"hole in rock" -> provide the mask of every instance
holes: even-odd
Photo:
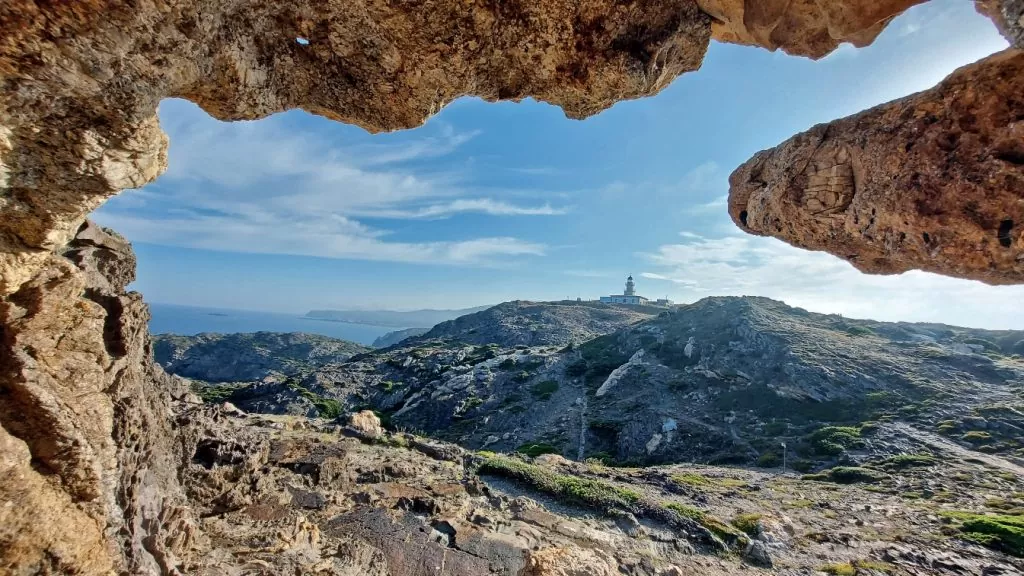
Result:
[[[745,210],[740,212],[739,217],[741,222],[743,226],[747,227],[747,222],[748,212]]]
[[[1014,221],[1009,219],[1001,221],[997,234],[1000,245],[1004,247],[1010,247],[1013,240],[1010,234],[1014,225]]]

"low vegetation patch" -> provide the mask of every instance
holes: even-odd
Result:
[[[641,493],[596,479],[561,474],[550,469],[515,458],[489,453],[477,453],[485,458],[478,471],[481,474],[491,474],[516,480],[567,503],[584,506],[606,512],[613,510],[626,510],[636,514],[675,524],[686,522],[697,523],[728,546],[743,547],[749,540],[742,531],[699,509],[676,502],[660,502],[644,497]]]
[[[809,474],[802,476],[803,480],[826,482],[830,482],[842,484],[865,483],[876,483],[884,479],[885,475],[877,471],[868,468],[858,467],[837,467],[814,474]]]
[[[826,426],[815,431],[807,436],[806,439],[815,454],[826,456],[836,456],[851,448],[859,448],[864,446],[860,427],[842,426]]]
[[[234,394],[245,385],[227,384],[217,384],[215,385],[193,381],[192,386],[192,390],[202,399],[204,403],[217,404],[231,400]]]
[[[534,457],[546,454],[560,454],[562,450],[552,445],[544,443],[528,443],[520,446],[516,451],[530,457]]]
[[[335,419],[342,415],[343,408],[340,402],[334,399],[326,398],[315,393],[293,380],[286,380],[285,385],[294,391],[301,397],[311,402],[316,409],[320,417],[328,419]]]
[[[961,439],[972,444],[984,444],[992,441],[992,437],[990,433],[983,431],[969,431],[961,436]]]
[[[1024,515],[1009,514],[997,515],[989,515],[970,512],[944,512],[944,516],[957,522],[956,528],[960,537],[967,540],[997,551],[1019,557],[1024,557]]]
[[[559,388],[558,382],[554,380],[545,380],[535,384],[530,387],[531,394],[536,398],[540,400],[548,400]]]
[[[685,474],[674,475],[669,478],[677,484],[694,487],[702,487],[711,486],[711,482],[707,477],[693,473],[683,473]]]
[[[879,463],[878,466],[887,470],[903,470],[908,468],[921,467],[928,467],[936,465],[939,461],[934,457],[927,454],[901,454],[889,458]]]
[[[493,474],[521,481],[536,489],[568,502],[604,510],[612,508],[632,509],[641,499],[640,494],[632,490],[618,487],[596,480],[560,474],[548,469],[513,458],[501,456],[493,456],[484,461],[478,471],[482,474]]]
[[[674,502],[665,504],[665,508],[685,518],[692,520],[705,527],[709,531],[727,544],[732,545],[745,545],[748,540],[746,536],[741,532],[718,518],[708,514],[701,510],[694,507]]]
[[[747,514],[741,514],[732,519],[732,525],[741,531],[751,536],[756,536],[761,532],[760,521],[763,516],[757,513],[749,513]]]

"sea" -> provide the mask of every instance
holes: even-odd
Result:
[[[323,335],[369,345],[378,337],[401,328],[311,319],[300,315],[242,310],[150,303],[151,319],[149,325],[150,332],[154,334],[168,333],[182,335],[193,335],[204,332],[227,333],[268,331],[273,332],[303,332]]]

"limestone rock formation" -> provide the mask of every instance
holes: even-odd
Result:
[[[135,259],[126,241],[87,222],[68,246],[64,256],[48,255],[47,269],[0,303],[4,331],[0,352],[0,438],[3,463],[0,474],[0,534],[0,573],[102,573],[113,569],[152,573],[171,572],[178,556],[190,548],[193,522],[177,479],[183,452],[169,419],[170,394],[184,395],[182,387],[149,361],[148,312],[139,293],[123,293],[134,276]]]
[[[780,49],[790,54],[819,58],[828,54],[844,41],[859,47],[866,46],[879,34],[893,17],[924,0],[900,0],[817,2],[809,0],[699,0],[700,7],[714,18],[712,27],[713,37],[720,41],[764,47],[771,50]]]
[[[889,274],[918,269],[998,284],[1024,283],[1024,120],[1024,50],[1010,49],[958,70],[934,88],[843,119],[819,125],[770,150],[759,152],[730,176],[729,213],[738,226],[751,233],[778,237],[799,247],[830,252],[845,259],[863,272]]]

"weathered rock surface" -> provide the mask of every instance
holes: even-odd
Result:
[[[170,572],[192,543],[191,515],[178,482],[182,451],[168,419],[171,393],[184,394],[183,386],[149,362],[148,312],[139,293],[124,293],[125,286],[134,278],[134,259],[127,242],[87,222],[66,250],[69,259],[49,255],[47,268],[0,304],[4,327],[0,363],[0,419],[3,445],[0,493],[0,573],[100,573],[111,570]]]
[[[372,347],[377,348],[384,348],[392,346],[399,343],[408,338],[419,336],[429,331],[431,328],[408,328],[406,329],[393,331],[377,338],[372,342]]]
[[[924,0],[900,0],[817,2],[808,0],[699,0],[700,7],[715,19],[712,25],[713,37],[719,41],[763,47],[772,50],[781,49],[790,54],[819,58],[834,50],[841,42],[849,42],[858,47],[869,45],[892,18]]]
[[[848,260],[862,272],[892,274],[917,269],[997,284],[1024,283],[1024,51],[1010,49],[956,71],[935,88],[809,130],[772,149],[760,152],[730,175],[729,213],[738,226],[751,233],[777,237],[801,248],[826,251]]]
[[[487,99],[519,99],[529,96],[559,105],[572,117],[589,116],[621,100],[656,93],[681,73],[699,68],[710,38],[710,20],[692,0],[614,3],[603,0],[461,4],[407,4],[331,2],[268,3],[243,1],[199,2],[189,0],[143,8],[124,2],[65,5],[17,1],[0,7],[0,118],[0,172],[6,192],[0,209],[1,293],[11,293],[43,265],[41,252],[65,245],[87,212],[118,191],[150,182],[165,168],[167,142],[154,115],[162,97],[187,97],[220,120],[256,118],[298,107],[375,131],[414,127],[460,95],[475,95]]]

